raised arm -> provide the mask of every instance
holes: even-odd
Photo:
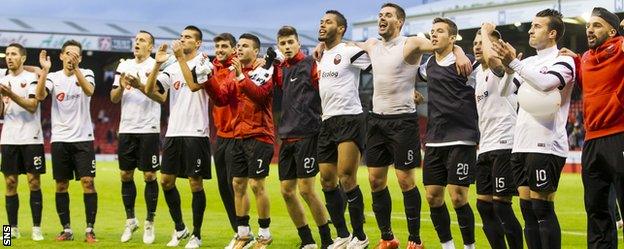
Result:
[[[79,55],[70,51],[69,53],[68,51],[70,62],[74,65],[73,67],[74,73],[76,77],[78,85],[80,86],[84,93],[88,96],[92,96],[94,92],[95,88],[94,81],[94,76],[91,72],[91,74],[83,75],[82,71],[80,70],[79,65],[80,60],[79,59]],[[90,78],[91,81],[90,81],[86,78]]]
[[[40,53],[39,57],[39,61],[41,66],[41,69],[39,73],[37,84],[35,92],[35,98],[39,101],[44,101],[47,96],[46,87],[45,85],[47,80],[47,76],[51,67],[51,62],[46,50],[42,50]]]
[[[193,92],[195,92],[203,88],[201,83],[196,82],[197,79],[193,75],[190,68],[189,68],[185,57],[183,51],[182,45],[180,41],[176,40],[172,44],[172,48],[175,56],[179,64],[182,73],[189,89]]]
[[[495,75],[504,75],[505,71],[505,67],[502,64],[501,60],[496,57],[496,53],[492,47],[493,42],[490,38],[495,29],[495,25],[491,23],[484,23],[481,27],[482,46],[483,56],[484,60]]]
[[[14,102],[31,113],[35,114],[39,102],[35,98],[35,96],[31,96],[27,98],[22,97],[13,92],[10,87],[3,84],[0,84],[0,92],[3,96],[7,96],[8,97]],[[35,84],[34,82],[30,84]]]
[[[152,99],[160,103],[165,103],[167,96],[167,91],[158,92],[156,88],[156,83],[160,68],[165,61],[167,61],[169,55],[166,52],[168,47],[166,43],[163,43],[159,48],[156,54],[155,58],[155,62],[154,66],[148,76],[146,84],[143,88],[147,96]]]

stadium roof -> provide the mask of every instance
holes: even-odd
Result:
[[[615,12],[624,12],[624,0],[568,0],[564,1],[556,0],[464,0],[460,1],[452,0],[445,0],[406,8],[406,21],[403,29],[404,35],[412,35],[421,32],[428,32],[433,18],[440,16],[446,17],[455,21],[460,29],[478,28],[484,22],[492,22],[498,25],[505,25],[530,22],[535,14],[542,9],[551,8],[559,10],[565,16],[564,21],[579,24],[584,23],[582,16],[588,16],[594,6],[600,6]],[[377,36],[377,15],[353,23],[352,40],[363,40]]]
[[[64,40],[75,39],[82,42],[86,50],[130,52],[132,41],[137,31],[146,30],[154,35],[157,44],[178,38],[180,31],[187,25],[176,23],[141,22],[99,20],[81,20],[57,18],[23,17],[14,17],[0,16],[0,46],[5,46],[12,42],[19,42],[27,47],[46,48],[59,48]],[[210,25],[194,24],[203,31],[203,50],[209,53],[213,52],[212,43],[213,37],[224,32],[231,32],[236,38],[243,33],[251,33],[259,37],[263,47],[274,45],[277,29],[258,27],[234,27]],[[299,31],[300,41],[303,47],[312,47],[317,44],[316,35],[314,31]]]

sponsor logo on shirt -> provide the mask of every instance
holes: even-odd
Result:
[[[338,65],[341,61],[341,55],[339,54],[337,54],[334,59],[334,61],[333,61],[335,65]]]
[[[545,66],[540,69],[540,73],[544,74],[548,72],[548,68],[549,67]]]
[[[68,95],[66,95],[66,94],[62,92],[56,95],[56,97],[57,101],[61,102],[67,100],[67,101],[76,99],[80,98],[80,94]]]
[[[58,95],[57,93],[56,99],[60,102],[62,102],[65,98],[65,93],[59,93]]]
[[[537,146],[540,147],[546,147],[546,144],[544,143],[538,143]]]
[[[321,77],[324,78],[337,78],[339,75],[340,74],[336,71],[330,71],[326,72],[321,72]]]
[[[181,86],[181,82],[180,81],[176,81],[173,85],[175,90],[179,90],[180,86]]]
[[[483,94],[479,95],[476,96],[477,100],[477,102],[481,102],[479,101],[486,99],[484,98],[488,97],[489,93],[490,92],[487,91],[483,92]]]

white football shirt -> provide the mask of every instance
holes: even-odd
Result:
[[[342,115],[350,115],[359,114],[363,112],[358,90],[361,70],[370,70],[371,64],[369,57],[363,50],[355,46],[348,46],[344,43],[340,43],[331,49],[325,51],[321,60],[318,64],[319,76],[319,92],[321,100],[322,112],[322,119],[325,120],[333,116]]]
[[[121,102],[121,117],[119,127],[119,133],[139,134],[150,133],[160,133],[160,120],[161,108],[160,104],[149,98],[139,90],[128,85],[124,90]],[[117,68],[113,86],[120,87],[120,76],[122,73],[131,74],[136,77],[138,75],[142,83],[146,82],[148,76],[155,64],[155,59],[149,57],[141,63],[137,63],[136,59],[129,59],[120,63]]]
[[[90,103],[91,97],[87,96],[79,85],[75,75],[67,76],[62,69],[48,74],[45,86],[52,98],[51,118],[52,124],[52,131],[51,142],[81,142],[94,140],[94,131],[90,111]],[[86,80],[95,86],[94,74],[90,69],[80,69]]]
[[[4,122],[1,133],[0,144],[15,145],[43,144],[43,136],[41,124],[41,116],[40,105],[38,105],[34,114],[15,103],[9,97],[5,96],[1,98],[4,103]],[[0,78],[0,84],[7,86],[18,96],[26,99],[33,98],[36,90],[37,80],[37,75],[27,71],[23,71],[18,75],[14,75],[10,74]]]
[[[163,72],[159,73],[158,80],[164,89],[169,91],[170,104],[169,119],[166,137],[181,137],[185,136],[194,137],[209,137],[209,98],[205,90],[201,89],[195,92],[190,90],[183,76],[178,61],[165,68]],[[202,53],[198,53],[198,55],[186,63],[192,71],[197,66],[202,66],[210,63],[208,56]],[[205,81],[201,81],[197,83],[202,83]]]
[[[516,111],[518,107],[516,95],[510,94],[502,97],[501,90],[502,86],[500,81],[506,81],[513,80],[513,75],[508,75],[498,76],[489,69],[484,70],[481,65],[476,68],[476,79],[475,94],[477,110],[479,118],[480,141],[479,148],[479,154],[495,150],[512,149],[513,143],[513,134],[517,116]]]

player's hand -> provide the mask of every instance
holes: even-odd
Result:
[[[78,67],[79,61],[79,55],[76,53],[69,51],[68,54],[69,63],[71,64],[73,70],[77,70],[80,68]]]
[[[178,40],[174,40],[172,43],[172,49],[175,56],[178,61],[180,61],[184,59],[183,44]]]
[[[414,103],[417,105],[423,104],[424,102],[424,97],[419,91],[415,90],[414,91]]]
[[[125,76],[127,84],[135,88],[140,88],[140,80],[137,73],[137,75],[126,74]]]
[[[504,66],[505,70],[505,72],[508,74],[512,74],[516,72],[508,66]],[[519,53],[516,57],[518,60],[522,60],[523,56],[523,53]]]
[[[562,56],[569,56],[575,58],[573,57],[578,57],[578,55],[571,50],[567,48],[564,47],[559,50],[559,55]]]
[[[50,56],[47,55],[47,51],[46,50],[42,50],[39,55],[39,61],[41,68],[47,72],[51,67],[51,63]]]
[[[623,30],[624,28],[624,19],[623,19],[620,24],[620,26]]]
[[[324,51],[326,47],[324,42],[321,42],[314,48],[313,53],[313,57],[316,61],[320,61],[322,57]]]
[[[516,50],[513,46],[506,42],[501,39],[498,43],[494,43],[493,46],[494,51],[497,53],[496,57],[499,58],[504,65],[508,65],[517,57]]]
[[[243,74],[242,69],[242,64],[238,58],[233,58],[232,61],[232,67],[233,67],[237,77],[238,77]]]
[[[156,53],[155,58],[157,64],[161,64],[165,62],[166,62],[169,57],[169,56],[167,53],[168,45],[165,43],[164,43],[160,45]]]
[[[456,69],[459,74],[465,77],[468,77],[472,72],[472,63],[468,57],[464,54],[463,56],[458,56],[456,59]]]
[[[11,89],[7,86],[3,84],[0,84],[0,94],[4,95],[2,96],[7,96],[11,93]]]
[[[496,27],[497,26],[490,22],[486,22],[481,25],[481,33],[484,35],[488,35],[492,33],[495,29]]]

